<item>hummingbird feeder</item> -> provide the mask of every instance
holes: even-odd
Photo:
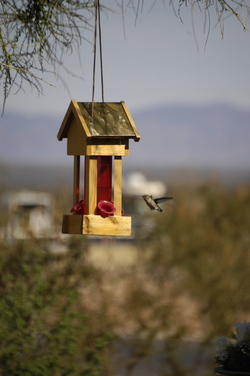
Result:
[[[74,155],[73,190],[73,205],[70,213],[63,216],[62,232],[68,234],[104,235],[117,236],[131,236],[131,217],[125,216],[122,207],[122,157],[129,155],[129,138],[139,142],[140,136],[129,112],[124,102],[107,103],[107,102],[84,103],[72,100],[69,106],[57,136],[59,141],[67,137],[67,155]],[[81,156],[84,156],[84,166],[81,168]],[[82,171],[83,178],[80,176]]]

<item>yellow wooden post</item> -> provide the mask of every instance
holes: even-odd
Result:
[[[86,156],[86,175],[85,173],[86,179],[85,185],[86,193],[86,200],[87,214],[94,214],[96,208],[97,202],[97,157],[93,156]]]
[[[74,158],[74,168],[73,185],[73,206],[77,203],[79,202],[80,184],[80,157],[79,155],[75,155]]]
[[[121,216],[122,210],[122,157],[120,156],[115,156],[114,159],[114,205],[116,209],[115,215]]]

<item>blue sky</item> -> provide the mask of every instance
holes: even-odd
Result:
[[[104,98],[106,102],[124,100],[131,112],[161,104],[174,104],[178,103],[194,105],[221,102],[243,107],[249,109],[250,99],[250,32],[244,32],[242,27],[234,17],[228,18],[224,24],[224,38],[222,39],[219,26],[214,28],[216,19],[211,13],[211,30],[206,44],[207,32],[203,33],[204,17],[197,8],[193,14],[194,25],[192,19],[191,9],[183,7],[183,24],[166,2],[158,1],[150,11],[147,5],[155,3],[151,1],[146,4],[135,25],[135,15],[131,9],[126,11],[124,28],[121,14],[102,14],[101,18],[103,51],[104,79]],[[44,95],[38,97],[35,91],[31,92],[27,85],[25,92],[9,96],[3,122],[8,122],[8,113],[15,112],[54,115],[63,118],[71,99],[79,101],[91,101],[92,93],[92,79],[93,47],[86,41],[81,47],[80,52],[82,64],[80,64],[77,54],[62,59],[66,64],[83,79],[74,78],[60,70],[67,84],[69,93],[60,81],[56,81],[53,76],[44,75],[42,77],[57,87],[44,86]],[[99,68],[99,60],[97,60],[96,94],[94,99],[99,102],[101,98]],[[195,28],[195,35],[193,29],[193,24]],[[92,39],[91,35],[85,35]]]

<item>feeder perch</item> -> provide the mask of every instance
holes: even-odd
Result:
[[[129,155],[129,138],[139,142],[140,136],[129,112],[124,102],[109,103],[105,102],[97,103],[83,103],[72,100],[57,135],[59,141],[67,137],[67,155],[74,155],[73,192],[73,205],[70,214],[63,216],[62,232],[68,234],[104,235],[119,236],[131,236],[131,217],[125,216],[122,207],[122,157]],[[80,165],[80,156],[84,156],[84,169]],[[80,176],[80,171],[84,171],[84,180]]]

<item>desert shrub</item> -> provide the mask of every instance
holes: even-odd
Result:
[[[250,188],[245,186],[228,189],[219,184],[208,184],[198,187],[172,188],[174,202],[164,204],[162,213],[145,211],[133,218],[138,223],[135,244],[130,248],[129,242],[120,244],[120,240],[110,239],[99,243],[101,258],[97,266],[88,248],[91,243],[83,237],[72,237],[69,244],[69,252],[62,254],[54,254],[46,250],[45,245],[35,241],[19,243],[12,247],[2,246],[0,253],[0,312],[1,326],[0,373],[4,375],[109,375],[123,374],[127,376],[141,374],[190,376],[213,375],[215,339],[230,332],[236,322],[250,319],[249,283],[250,251]],[[126,250],[129,254],[133,253],[134,261],[127,263]],[[116,264],[115,259],[121,255],[122,262]],[[116,256],[112,261],[112,250]]]
[[[67,375],[85,375],[92,376],[99,375],[105,371],[105,357],[111,337],[108,327],[105,323],[95,324],[95,318],[88,312],[88,302],[81,300],[81,289],[96,278],[96,270],[86,263],[83,246],[87,246],[78,239],[69,245],[69,252],[61,254],[54,254],[47,251],[45,247],[36,247],[30,242],[19,242],[12,247],[2,246],[0,253],[0,319],[1,323],[0,330],[0,375],[22,376]]]
[[[213,374],[214,344],[215,339],[230,332],[235,322],[250,319],[249,285],[250,281],[249,271],[250,267],[250,216],[249,212],[250,200],[250,188],[245,186],[228,189],[218,183],[196,187],[174,188],[174,205],[165,204],[163,213],[147,211],[141,217],[138,238],[138,263],[131,272],[125,293],[123,309],[133,329],[130,339],[124,342],[129,354],[126,365],[128,375],[142,363],[156,353],[161,354],[162,370],[158,369],[158,374],[194,375]],[[160,349],[154,348],[157,341],[161,343]]]

